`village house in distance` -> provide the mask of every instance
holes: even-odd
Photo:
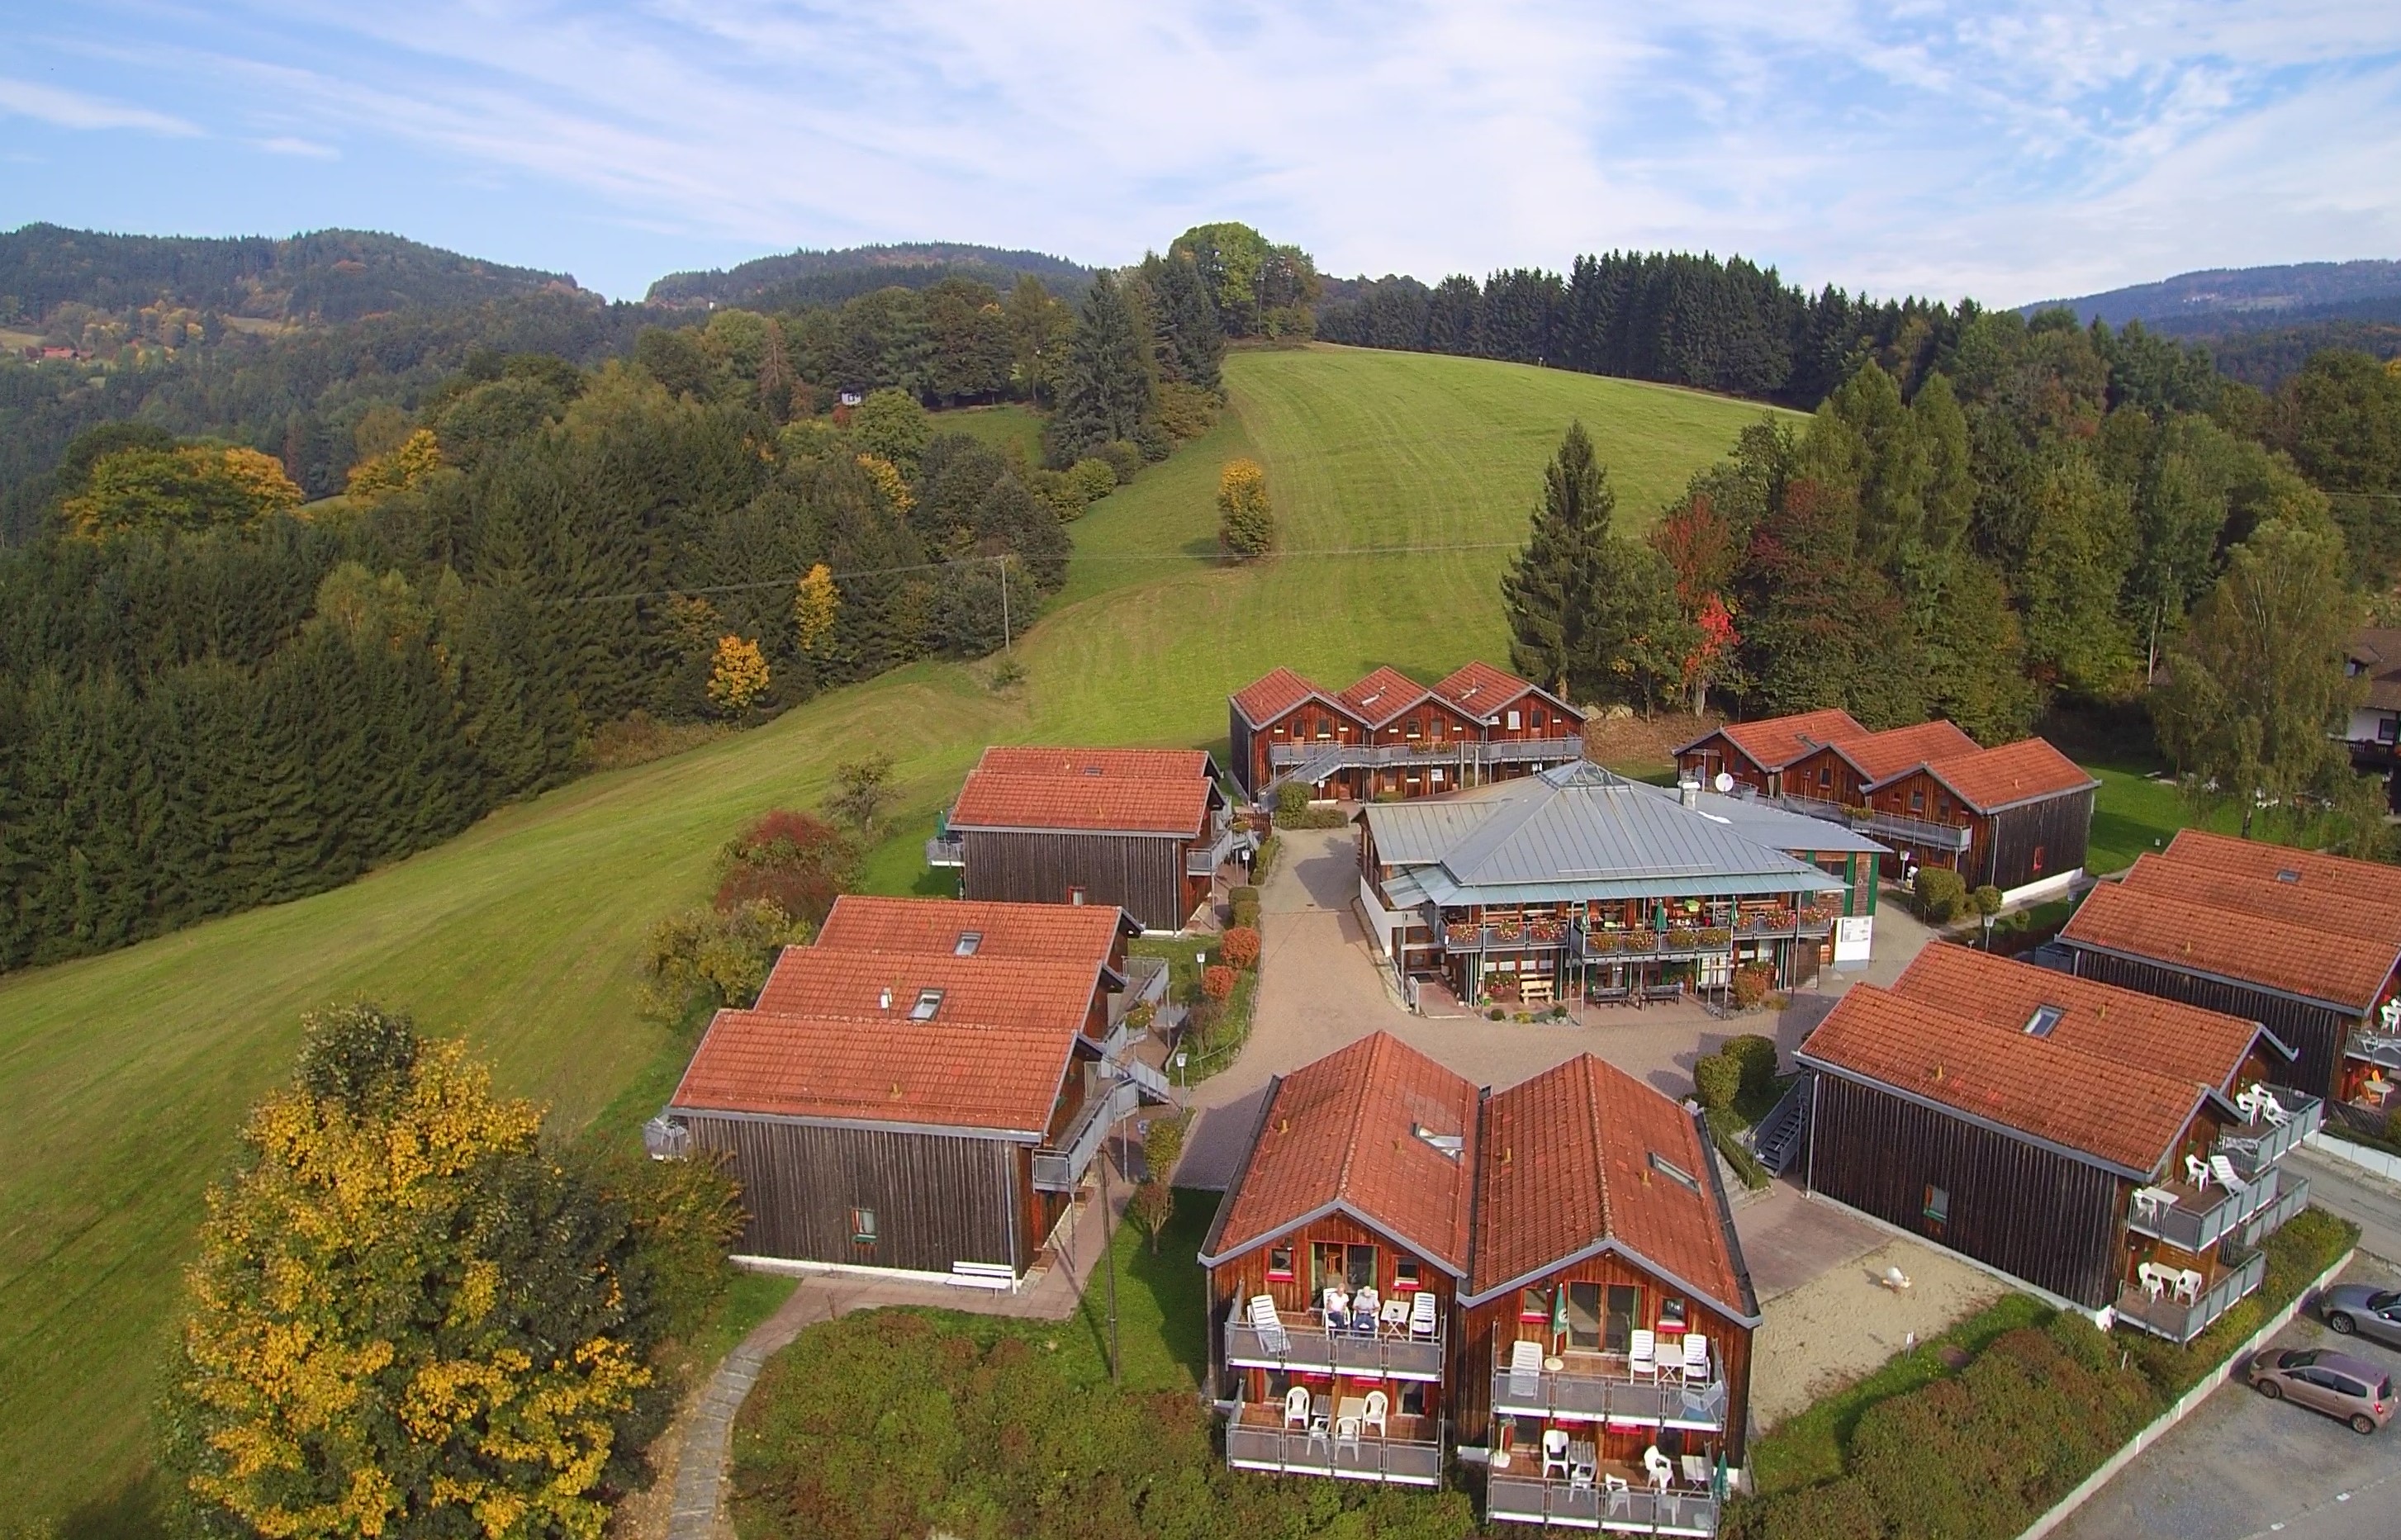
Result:
[[[1882,845],[1836,824],[1699,789],[1651,786],[1581,760],[1436,800],[1368,805],[1359,812],[1360,901],[1377,947],[1413,999],[1423,987],[1448,992],[1465,1006],[1634,1000],[1730,988],[1736,968],[1763,968],[1776,988],[1813,979],[1821,963],[1868,961]]]
[[[1222,871],[1255,848],[1251,835],[1235,825],[1212,756],[1200,750],[995,746],[986,748],[926,849],[929,865],[962,869],[962,893],[970,900],[1120,906],[1148,932],[1182,931],[1196,909],[1209,902]]]
[[[2306,1206],[2308,1184],[2278,1163],[2321,1122],[2317,1099],[2269,1084],[2292,1051],[2260,1023],[1940,942],[1927,947],[1890,988],[1854,984],[1795,1056],[1811,1075],[1806,1179],[1811,1190],[1984,1262],[2085,1310],[2186,1343],[2262,1283],[2266,1260],[2257,1243]]]
[[[1486,1516],[1490,1520],[1708,1536],[1744,1455],[1752,1331],[1761,1320],[1713,1156],[1696,1114],[1588,1054],[1499,1093],[1482,1089],[1385,1033],[1376,1033],[1271,1083],[1248,1150],[1202,1247],[1212,1314],[1210,1383],[1228,1421],[1227,1458],[1235,1469],[1435,1486],[1449,1452],[1488,1462]]]
[[[1245,796],[1264,803],[1286,782],[1310,785],[1313,799],[1366,802],[1380,797],[1434,796],[1580,759],[1585,715],[1546,689],[1477,661],[1428,688],[1386,666],[1340,691],[1327,691],[1287,668],[1277,668],[1228,698],[1231,770]]]
[[[1845,825],[1887,845],[1896,854],[1886,866],[1897,876],[1901,864],[1954,867],[1970,888],[1990,884],[2013,905],[2065,893],[2082,873],[2098,782],[2045,740],[2032,737],[1984,749],[1952,723],[1939,720],[1872,733],[1840,708],[1725,725],[1676,751],[1678,772],[1710,786],[1763,798],[1790,811]]]
[[[770,1270],[871,1269],[1008,1288],[1044,1261],[1051,1234],[1068,1216],[1110,1130],[1143,1101],[1170,1102],[1168,1082],[1135,1056],[1127,1014],[1140,993],[1164,984],[1155,969],[1132,988],[1124,942],[1140,928],[1118,907],[849,896],[840,897],[814,945],[785,947],[753,1008],[717,1012],[665,1111],[644,1130],[653,1156],[723,1152],[741,1187],[747,1217],[734,1260]]]

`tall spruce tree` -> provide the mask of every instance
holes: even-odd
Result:
[[[1067,353],[1058,411],[1045,431],[1047,455],[1052,466],[1063,468],[1114,441],[1133,441],[1152,414],[1154,387],[1148,340],[1125,293],[1111,274],[1097,274],[1082,306]]]
[[[1529,542],[1502,578],[1502,592],[1512,632],[1511,658],[1519,673],[1573,699],[1592,699],[1609,662],[1595,650],[1596,585],[1603,574],[1615,499],[1585,429],[1572,421],[1544,475],[1544,497],[1532,512]]]

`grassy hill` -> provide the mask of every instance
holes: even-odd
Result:
[[[1062,603],[1018,644],[1028,681],[1004,699],[981,686],[981,668],[926,664],[824,698],[761,729],[654,764],[587,778],[343,890],[207,924],[129,950],[0,980],[0,1512],[30,1516],[107,1500],[141,1465],[157,1366],[204,1187],[228,1165],[242,1109],[284,1073],[303,1009],[363,996],[411,1010],[431,1030],[466,1033],[513,1089],[546,1099],[560,1131],[593,1123],[629,1127],[658,1108],[689,1046],[638,1014],[633,957],[653,919],[707,893],[712,852],[747,814],[820,797],[832,762],[877,747],[897,756],[907,808],[871,868],[877,885],[904,891],[922,876],[913,845],[978,750],[990,740],[1203,744],[1223,740],[1227,692],[1280,661],[1340,681],[1382,661],[1429,676],[1472,657],[1504,655],[1496,582],[1538,490],[1540,469],[1571,416],[1585,421],[1613,472],[1625,524],[1642,522],[1760,409],[1657,387],[1451,357],[1323,349],[1236,353],[1227,364],[1234,408],[1214,432],[1097,507],[1076,528],[1077,559]],[[1238,454],[1266,465],[1287,553],[1246,569],[1213,560],[1216,470]]]

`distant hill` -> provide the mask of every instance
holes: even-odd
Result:
[[[2401,261],[2365,260],[2188,272],[2161,281],[2024,307],[2023,314],[2061,307],[2071,308],[2088,324],[2096,318],[2116,326],[2139,320],[2147,327],[2184,335],[2206,336],[2284,327],[2315,320],[2401,321]]]
[[[736,305],[770,309],[835,303],[884,287],[925,288],[950,277],[970,278],[1007,290],[1021,274],[1032,274],[1063,298],[1079,294],[1095,270],[1046,253],[950,242],[918,242],[822,251],[804,249],[742,264],[729,269],[669,274],[652,284],[646,297],[649,303],[677,307]]]
[[[75,301],[114,313],[162,302],[204,312],[278,322],[334,323],[384,312],[460,306],[544,292],[581,293],[571,276],[499,265],[382,233],[330,229],[282,238],[265,237],[211,238],[128,236],[33,224],[0,235],[0,323],[40,325],[61,306]]]

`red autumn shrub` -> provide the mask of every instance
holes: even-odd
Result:
[[[1228,999],[1233,991],[1237,976],[1233,968],[1219,963],[1204,968],[1200,978],[1203,994],[1211,1000],[1222,1002]]]
[[[840,830],[810,813],[775,809],[762,816],[724,847],[724,872],[715,901],[720,911],[729,911],[746,902],[761,898],[774,901],[787,915],[814,928],[824,920],[835,899],[855,878],[858,856],[855,847]]]
[[[1247,970],[1256,965],[1261,950],[1261,936],[1255,929],[1244,926],[1237,926],[1228,929],[1222,936],[1221,954],[1225,962],[1239,970]]]

